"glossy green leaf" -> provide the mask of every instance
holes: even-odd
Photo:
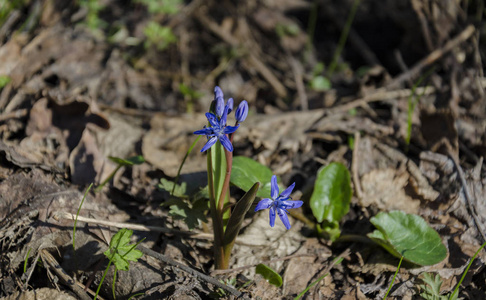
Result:
[[[245,191],[247,191],[251,189],[255,182],[260,182],[261,184],[257,194],[258,197],[266,198],[270,198],[271,185],[270,181],[273,174],[271,170],[267,167],[249,158],[241,156],[235,156],[233,159],[233,163],[231,177],[231,183]]]
[[[369,221],[378,229],[371,233],[367,236],[380,245],[392,254],[399,258],[403,256],[405,260],[420,265],[433,265],[438,263],[447,257],[447,250],[443,244],[439,234],[427,224],[425,220],[419,216],[411,214],[407,214],[401,211],[393,211],[388,213],[382,212],[378,214]]]
[[[269,267],[263,264],[258,264],[256,267],[256,273],[262,275],[269,283],[278,287],[282,286],[283,281],[281,276],[275,271]]]
[[[122,228],[113,236],[110,242],[110,248],[104,252],[104,255],[111,259],[115,265],[117,269],[127,271],[129,270],[129,261],[133,261],[136,262],[143,254],[140,250],[136,249],[136,244],[129,244],[133,231],[125,228]]]
[[[127,166],[138,165],[144,163],[145,161],[143,157],[144,156],[137,155],[139,156],[135,156],[125,159],[120,158],[116,157],[109,156],[108,158],[115,163],[120,165]]]
[[[339,163],[331,163],[327,167],[319,169],[313,193],[310,199],[310,206],[315,217],[319,223],[323,222],[325,220],[330,223],[334,223],[339,222],[342,217],[349,211],[349,207],[352,194],[349,170],[345,166]]]
[[[243,221],[246,214],[250,208],[254,201],[260,184],[257,181],[252,187],[236,204],[230,217],[224,234],[223,242],[223,246],[229,245],[230,249],[240,230]]]

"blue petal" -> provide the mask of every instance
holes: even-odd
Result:
[[[205,129],[198,130],[194,132],[194,134],[199,135],[213,135],[214,133],[214,132],[212,128],[203,128]]]
[[[297,200],[292,201],[286,200],[279,202],[279,207],[283,209],[289,209],[301,207],[303,205],[303,201]]]
[[[279,188],[277,183],[277,179],[276,175],[273,175],[271,181],[271,196],[274,200],[278,198],[279,194]]]
[[[224,127],[223,132],[225,134],[229,134],[233,133],[239,128],[239,124],[236,126],[228,126]]]
[[[228,113],[228,109],[229,109],[228,105],[226,105],[223,113],[219,122],[219,126],[222,127],[226,126],[227,117]]]
[[[205,114],[209,122],[212,127],[219,127],[219,123],[217,117],[213,114],[208,112],[208,113]]]
[[[235,117],[238,123],[239,122],[243,122],[246,118],[248,114],[248,104],[246,100],[243,100],[239,105],[235,113]]]
[[[280,197],[284,198],[288,198],[292,192],[292,190],[293,190],[295,186],[295,182],[280,194]]]
[[[221,117],[224,109],[224,99],[221,97],[216,97],[215,99],[216,103],[215,105],[216,115],[219,117]]]
[[[212,138],[207,141],[207,142],[201,150],[201,152],[204,152],[209,149],[209,148],[215,144],[218,139],[217,137],[212,137]]]
[[[233,98],[229,98],[226,105],[228,108],[228,114],[232,112],[231,111],[233,110]]]
[[[270,225],[272,227],[274,227],[275,223],[276,214],[275,210],[276,209],[272,206],[269,211]]]
[[[281,220],[285,226],[288,231],[291,227],[288,217],[286,213],[283,209],[277,209],[278,214]]]
[[[223,92],[222,91],[220,87],[219,86],[215,86],[214,91],[215,99],[220,98],[224,98]]]
[[[263,209],[267,209],[270,208],[274,200],[267,198],[260,200],[255,209],[255,212]]]
[[[221,143],[227,151],[231,152],[233,151],[233,147],[230,141],[227,136],[223,134],[219,136],[219,139]]]

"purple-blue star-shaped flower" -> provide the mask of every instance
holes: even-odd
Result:
[[[199,135],[206,135],[208,139],[207,143],[204,146],[201,150],[201,152],[208,150],[212,146],[219,140],[223,146],[227,151],[231,152],[233,151],[233,147],[227,135],[233,133],[238,129],[239,125],[235,126],[226,126],[228,112],[230,108],[229,102],[225,107],[220,120],[216,115],[212,113],[206,113],[206,116],[211,127],[207,127],[203,129],[194,132],[194,134]]]
[[[255,209],[255,212],[260,210],[269,208],[270,224],[271,227],[274,227],[275,223],[276,214],[278,214],[281,220],[285,226],[287,230],[291,228],[291,226],[287,215],[288,213],[287,209],[296,208],[303,206],[303,201],[297,200],[290,200],[290,195],[295,186],[295,182],[281,193],[279,195],[279,188],[277,182],[277,177],[273,174],[271,181],[271,199],[269,198],[262,199],[257,205]]]

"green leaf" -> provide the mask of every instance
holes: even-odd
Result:
[[[252,187],[236,204],[234,209],[228,222],[224,235],[223,242],[223,246],[226,247],[226,245],[230,245],[230,249],[239,232],[246,213],[247,213],[254,201],[260,184],[257,181]],[[228,250],[231,251],[231,249]]]
[[[170,193],[175,185],[174,192],[173,196],[180,198],[187,198],[188,196],[186,195],[187,189],[187,183],[183,182],[179,185],[172,181],[170,181],[164,178],[160,178],[160,183],[158,186],[159,188],[164,190]]]
[[[439,274],[434,277],[432,273],[424,273],[422,280],[424,284],[418,286],[422,292],[420,294],[421,297],[426,300],[458,300],[456,293],[451,299],[450,293],[441,296],[441,286],[443,282]],[[461,299],[463,298],[458,298]]]
[[[11,78],[10,77],[5,75],[1,75],[0,78],[0,90],[11,81]]]
[[[260,182],[261,184],[256,196],[263,198],[269,198],[271,190],[271,185],[270,181],[273,174],[271,170],[267,167],[249,158],[242,156],[235,156],[233,159],[232,171],[231,176],[231,183],[236,186],[245,191],[247,191],[251,189],[255,182]]]
[[[332,86],[330,80],[325,77],[321,75],[314,77],[310,82],[310,87],[315,91],[316,91],[320,92],[329,90]]]
[[[177,219],[183,219],[186,224],[190,230],[194,229],[199,225],[199,221],[207,222],[206,218],[205,213],[208,209],[208,203],[205,199],[195,200],[193,204],[189,204],[183,201],[182,200],[170,206],[169,214]]]
[[[269,267],[263,264],[258,264],[256,267],[256,273],[262,275],[269,283],[278,287],[282,286],[283,280],[282,282],[282,278],[279,274]]]
[[[129,261],[132,261],[136,262],[143,254],[141,251],[136,249],[136,244],[129,244],[133,231],[125,228],[122,228],[113,236],[110,242],[110,248],[104,252],[104,255],[111,259],[115,265],[117,269],[127,271],[129,270]]]
[[[447,250],[443,244],[438,233],[428,225],[424,219],[419,216],[411,214],[407,214],[401,211],[393,211],[388,213],[382,212],[378,214],[369,221],[378,229],[371,233],[367,236],[380,245],[392,254],[399,258],[403,256],[405,260],[420,265],[433,265],[438,263],[447,257]]]
[[[323,222],[325,220],[329,223],[334,223],[339,222],[342,217],[349,211],[349,207],[352,194],[349,172],[345,166],[339,163],[330,163],[327,167],[319,169],[313,193],[310,199],[310,206],[315,217],[319,223]]]
[[[124,159],[117,157],[109,156],[108,158],[115,163],[119,165],[126,166],[139,165],[145,162],[143,156],[138,155],[140,156],[135,156],[125,159]]]

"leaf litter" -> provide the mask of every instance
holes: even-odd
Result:
[[[148,163],[123,169],[101,193],[89,196],[79,215],[110,221],[163,226],[174,233],[157,234],[135,231],[136,240],[149,236],[144,244],[201,272],[211,273],[211,241],[177,233],[189,229],[179,217],[186,213],[159,205],[170,200],[169,194],[156,188],[161,178],[172,181],[186,151],[193,142],[192,132],[207,123],[201,112],[211,100],[207,93],[218,82],[236,98],[249,100],[251,114],[235,139],[235,153],[253,158],[280,174],[283,183],[295,182],[301,200],[309,196],[318,168],[338,160],[350,169],[356,163],[353,185],[362,187],[363,195],[353,195],[351,209],[340,224],[344,234],[366,234],[373,230],[369,219],[379,213],[398,209],[419,215],[438,232],[449,254],[439,265],[427,267],[408,265],[400,270],[392,296],[410,300],[425,271],[441,275],[443,292],[451,292],[472,255],[484,241],[486,177],[483,158],[486,138],[483,66],[478,58],[482,47],[458,20],[469,13],[459,6],[442,7],[414,0],[405,8],[394,2],[364,1],[360,7],[339,64],[340,70],[330,78],[331,90],[315,91],[307,85],[312,79],[314,65],[321,60],[329,63],[349,7],[340,3],[317,11],[318,26],[306,59],[301,59],[306,43],[311,4],[301,1],[217,5],[194,0],[175,15],[159,19],[181,38],[164,52],[128,43],[144,38],[142,27],[150,18],[140,3],[133,7],[107,0],[108,10],[99,16],[115,26],[125,26],[131,40],[109,41],[110,30],[95,34],[79,21],[88,13],[72,2],[58,7],[50,0],[36,10],[36,1],[25,2],[23,10],[15,10],[1,28],[0,73],[11,79],[0,92],[1,121],[0,162],[0,297],[5,300],[20,295],[31,300],[30,291],[22,291],[27,284],[34,285],[37,295],[48,289],[53,298],[55,289],[40,278],[49,278],[58,265],[76,282],[99,282],[102,270],[97,266],[116,227],[79,222],[75,254],[70,246],[73,220],[56,218],[56,212],[75,212],[86,184],[101,182],[115,167],[107,156],[126,158],[140,153]],[[399,261],[374,245],[351,243],[333,245],[317,240],[301,222],[291,217],[292,229],[286,233],[280,225],[268,231],[268,214],[248,214],[236,245],[231,268],[252,283],[240,289],[250,298],[292,298],[309,286],[346,246],[352,250],[340,265],[333,266],[328,276],[308,292],[307,298],[375,299],[383,297]],[[144,290],[146,299],[186,297],[197,299],[209,297],[214,285],[146,255],[126,272],[118,272],[117,296],[129,296]],[[484,263],[486,255],[482,251],[462,285],[461,297],[484,299]],[[408,101],[414,81],[432,65],[439,70],[429,77],[426,91],[411,116],[411,145],[406,145]],[[204,186],[204,155],[194,150],[183,169],[181,180],[194,191]],[[284,277],[282,289],[275,288],[253,272],[255,264],[266,263]],[[18,279],[28,252],[27,264],[35,274],[26,282]],[[181,94],[179,82],[202,94],[199,98]],[[352,138],[357,131],[362,135],[357,155],[353,155]],[[21,27],[28,20],[27,11],[38,15],[37,26]],[[83,298],[72,288],[50,278],[64,292]],[[102,287],[103,297],[112,297],[110,275]],[[191,225],[199,232],[211,227],[197,220]],[[36,270],[34,259],[42,257],[45,266]],[[373,36],[374,28],[384,28],[382,37]],[[95,287],[93,283],[82,293],[89,294]],[[422,60],[434,52],[434,60]],[[334,18],[323,18],[331,12]]]

